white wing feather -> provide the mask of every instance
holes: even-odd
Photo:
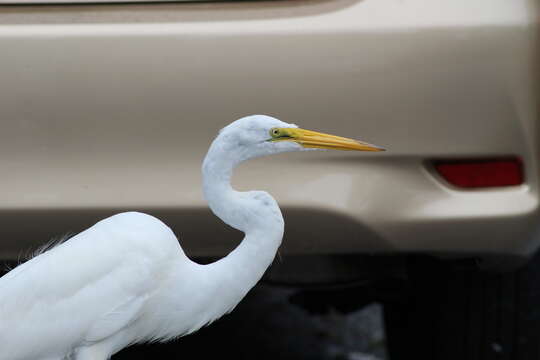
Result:
[[[148,296],[143,295],[138,297],[132,297],[109,312],[105,314],[94,323],[86,334],[85,342],[98,342],[111,336],[130,324],[140,315],[141,310]]]
[[[0,279],[0,343],[2,347],[0,359],[10,360],[64,356],[85,342],[98,341],[112,335],[131,323],[139,314],[146,300],[156,288],[169,269],[170,259],[178,258],[179,245],[172,231],[160,221],[148,215],[137,213],[122,213],[104,220],[67,241],[19,266]],[[41,339],[37,343],[31,339]]]

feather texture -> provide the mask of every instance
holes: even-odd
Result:
[[[173,231],[159,220],[149,215],[135,212],[122,213],[103,220],[66,241],[47,246],[38,251],[34,257],[14,269],[0,279],[0,360],[56,359],[103,360],[130,344],[148,341],[164,341],[193,332],[232,310],[261,277],[274,258],[283,236],[284,224],[278,205],[270,195],[262,191],[237,192],[229,185],[233,168],[240,162],[253,157],[301,149],[297,144],[271,143],[267,141],[269,130],[274,127],[295,127],[272,118],[260,115],[241,119],[223,129],[212,144],[203,164],[203,184],[205,195],[213,212],[225,222],[247,234],[241,244],[226,257],[212,264],[200,265],[190,260],[184,253]]]

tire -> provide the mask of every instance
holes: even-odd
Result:
[[[482,272],[475,267],[458,268],[447,263],[437,261],[423,262],[414,262],[409,270],[409,294],[403,302],[393,302],[385,303],[385,322],[390,360],[414,359],[445,360],[486,360],[493,359],[516,360],[540,360],[540,256],[536,255],[527,265],[513,272],[507,273]]]

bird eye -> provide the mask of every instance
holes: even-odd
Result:
[[[279,129],[275,128],[274,128],[270,130],[270,135],[273,137],[277,137],[281,134],[280,133]]]

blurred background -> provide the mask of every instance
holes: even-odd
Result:
[[[281,287],[266,285],[260,285],[253,289],[241,304],[230,314],[203,329],[196,334],[181,338],[172,343],[164,345],[160,344],[139,346],[127,349],[116,355],[115,359],[175,358],[178,354],[193,356],[202,359],[230,358],[235,359],[269,359],[332,360],[387,360],[381,304],[370,303],[362,309],[347,313],[331,308],[327,309],[322,313],[314,313],[290,303],[289,298],[299,291]]]

